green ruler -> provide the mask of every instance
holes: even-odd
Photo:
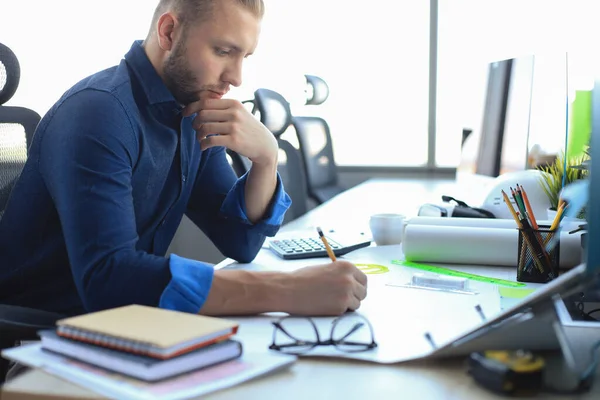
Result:
[[[391,260],[392,264],[413,268],[425,271],[442,275],[446,275],[463,278],[493,284],[511,287],[522,287],[527,285],[525,283],[512,281],[478,275],[454,270],[442,267],[434,266],[430,265],[398,260]]]

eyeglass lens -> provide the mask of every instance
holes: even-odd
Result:
[[[374,341],[371,327],[365,319],[358,315],[348,314],[335,320],[332,326],[331,334],[331,338],[335,346],[341,351],[350,352],[363,351],[369,349]]]
[[[309,351],[316,346],[321,345],[334,345],[338,350],[346,352],[353,352],[364,351],[374,347],[374,339],[372,330],[367,320],[360,316],[355,314],[347,314],[334,320],[331,327],[330,336],[327,340],[323,341],[319,336],[317,327],[310,318],[302,317],[286,317],[274,323],[275,327],[272,349],[291,354],[301,354]]]
[[[312,321],[307,318],[297,317],[286,317],[276,323],[273,343],[277,346],[279,351],[292,354],[299,354],[307,352],[317,345],[319,341],[318,332]]]

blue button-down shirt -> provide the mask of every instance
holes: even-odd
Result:
[[[26,165],[14,189],[0,224],[0,303],[21,305],[70,314],[100,310],[133,303],[196,312],[202,307],[212,284],[213,269],[210,265],[174,255],[164,257],[184,213],[207,234],[223,254],[242,262],[249,262],[256,256],[266,237],[276,233],[290,204],[279,177],[276,192],[263,220],[253,225],[246,217],[244,195],[246,175],[238,180],[227,160],[225,150],[222,146],[201,151],[192,128],[193,117],[181,118],[181,109],[152,66],[140,42],[136,42],[120,64],[83,80],[67,91],[42,120],[36,131]]]

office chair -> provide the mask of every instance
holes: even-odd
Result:
[[[304,174],[304,168],[299,150],[288,141],[281,137],[291,124],[292,117],[289,103],[282,95],[274,91],[263,88],[258,88],[254,94],[254,100],[255,112],[259,113],[261,122],[271,131],[276,138],[280,149],[278,171],[280,175],[286,191],[292,200],[292,203],[284,218],[284,223],[288,222],[299,217],[308,211],[308,195],[306,183],[306,178]]]
[[[14,184],[19,176],[27,158],[27,150],[32,140],[35,129],[41,118],[39,114],[32,110],[22,107],[9,106],[3,105],[10,100],[16,91],[20,80],[20,65],[14,53],[6,46],[0,43],[0,71],[6,72],[0,75],[0,217],[3,212]]]
[[[230,149],[226,149],[226,152],[229,159],[230,164],[238,177],[240,177],[250,170],[252,163],[248,158]],[[242,103],[253,115],[256,111],[256,107],[254,99],[241,101]]]
[[[11,348],[23,341],[30,340],[39,340],[37,332],[43,329],[53,329],[56,325],[56,321],[65,317],[64,315],[30,308],[17,306],[0,304],[0,350]],[[0,357],[0,385],[4,382],[10,365],[9,361]]]
[[[334,158],[333,145],[328,123],[323,118],[311,116],[296,116],[291,119],[299,142],[299,147],[305,171],[309,196],[320,205],[346,189],[339,183],[337,166]],[[307,84],[307,105],[320,105],[328,98],[329,89],[325,81],[318,77],[311,75],[305,75]]]
[[[248,172],[252,164],[250,160],[246,157],[230,149],[226,149],[226,152],[229,158],[230,163],[238,178],[242,176],[247,172]]]
[[[40,117],[35,111],[21,107],[11,107],[3,105],[16,93],[20,78],[20,68],[17,58],[11,50],[4,45],[0,44],[0,68],[5,74],[0,73],[0,219],[3,213],[12,189],[21,172],[27,158],[27,151]],[[24,340],[38,340],[37,330],[54,327],[56,320],[63,317],[59,314],[18,306],[0,304],[0,350],[12,347]],[[0,357],[0,384],[4,382],[9,365],[9,361]]]

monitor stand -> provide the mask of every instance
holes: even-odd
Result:
[[[555,320],[553,324],[554,332],[559,342],[561,352],[566,366],[571,373],[568,375],[578,382],[578,378],[582,376],[590,367],[600,354],[600,321],[594,321],[573,319],[563,300],[557,297],[554,301],[554,306]],[[580,382],[584,385],[590,385],[597,372],[592,370],[589,382]]]
[[[427,358],[441,358],[467,355],[473,352],[489,350],[507,350],[554,351],[560,361],[553,360],[546,368],[546,381],[558,390],[571,390],[576,387],[590,385],[595,375],[593,372],[588,382],[582,382],[581,377],[594,361],[594,353],[599,351],[592,351],[595,346],[600,346],[600,322],[576,320],[573,319],[560,295],[556,294],[545,301],[539,302],[494,324],[488,325],[483,329],[477,329],[470,334],[444,346],[435,349]]]

